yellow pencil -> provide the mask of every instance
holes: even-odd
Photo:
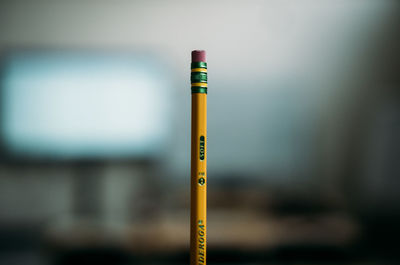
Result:
[[[191,77],[192,103],[191,132],[191,217],[190,256],[190,265],[206,265],[206,230],[207,222],[206,218],[207,202],[207,196],[206,192],[207,188],[207,157],[206,153],[207,139],[207,66],[205,52],[196,50],[192,52]]]

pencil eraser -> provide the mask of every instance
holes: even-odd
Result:
[[[192,62],[206,62],[206,52],[203,50],[196,50],[192,51]]]

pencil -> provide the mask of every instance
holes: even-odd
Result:
[[[190,225],[191,229],[190,234],[190,265],[206,265],[206,228],[207,222],[206,218],[207,202],[207,171],[206,167],[207,163],[207,156],[206,152],[207,140],[207,67],[205,51],[196,50],[192,52],[191,75],[192,108],[191,119],[191,221]]]

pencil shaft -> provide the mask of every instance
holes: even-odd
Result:
[[[207,157],[206,153],[207,147],[207,93],[192,93],[192,110],[191,143],[191,234],[190,247],[191,265],[206,265],[206,233],[207,221],[206,217],[207,199],[207,167]]]

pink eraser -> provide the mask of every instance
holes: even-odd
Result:
[[[196,50],[192,51],[192,62],[206,62],[206,52],[203,50]]]

